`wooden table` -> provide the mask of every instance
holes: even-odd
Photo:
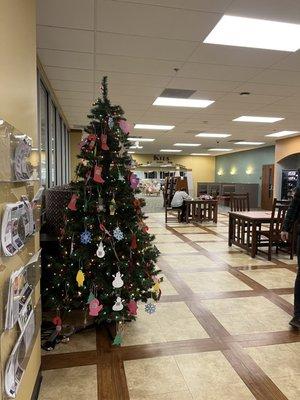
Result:
[[[250,253],[251,257],[254,258],[257,252],[257,231],[261,224],[266,223],[270,223],[271,217],[271,211],[248,211],[246,212],[229,212],[229,221],[228,244],[230,247],[233,244],[246,250]]]
[[[189,217],[191,214],[191,220],[195,222],[212,221],[217,224],[218,204],[218,200],[206,200],[194,199],[192,200],[184,200],[186,207],[185,222],[188,223],[189,221]]]

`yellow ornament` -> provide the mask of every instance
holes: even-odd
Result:
[[[156,282],[152,288],[153,292],[154,292],[158,293],[160,290],[160,282],[158,282],[160,281]]]
[[[82,287],[85,279],[85,276],[83,272],[81,271],[83,270],[79,270],[77,273],[76,278],[76,282],[77,280],[78,287]]]

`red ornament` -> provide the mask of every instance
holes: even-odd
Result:
[[[102,231],[105,231],[106,229],[104,225],[102,224],[99,225],[99,226]]]
[[[144,225],[142,229],[143,233],[147,233],[149,229],[149,227],[145,225],[145,227]]]
[[[89,147],[91,149],[93,149],[95,145],[97,139],[96,135],[92,134],[91,133],[88,137],[89,142],[90,140]]]
[[[104,181],[101,175],[102,171],[102,166],[98,166],[96,165],[94,169],[94,173],[93,180],[98,183],[103,184],[104,182]]]
[[[104,150],[109,150],[109,148],[107,144],[107,134],[101,134],[101,149]]]
[[[78,198],[79,198],[79,196],[75,194],[73,194],[68,205],[68,208],[73,211],[76,211],[77,209],[76,203]]]
[[[52,321],[55,326],[60,326],[62,325],[62,321],[60,317],[58,316],[54,316],[56,317],[53,317]]]
[[[130,301],[127,305],[127,307],[131,315],[137,315],[137,311],[138,307],[136,301],[132,300],[130,300]]]
[[[89,304],[89,315],[92,316],[98,316],[99,312],[103,309],[103,305],[101,304],[100,303],[98,299],[94,298]]]
[[[134,233],[132,236],[130,248],[132,249],[136,249],[137,247],[137,243],[136,236]]]

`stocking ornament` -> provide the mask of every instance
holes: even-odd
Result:
[[[135,234],[132,235],[132,236],[130,248],[132,249],[136,249],[137,247],[137,239]]]
[[[105,256],[105,252],[104,248],[103,243],[101,240],[100,242],[97,249],[96,254],[98,258],[103,258]]]
[[[137,308],[138,310],[137,302],[133,300],[131,300],[127,305],[127,307],[131,315],[137,315]]]
[[[122,281],[123,274],[122,276],[120,272],[117,272],[116,275],[113,275],[114,279],[112,283],[112,286],[115,288],[121,288],[124,284],[123,279]]]
[[[98,299],[94,298],[89,304],[89,315],[92,316],[98,316],[99,312],[103,309],[103,305],[101,304],[100,303]]]
[[[139,179],[136,174],[132,173],[130,176],[130,182],[131,188],[136,189],[138,187],[139,183]]]
[[[77,209],[76,203],[79,196],[75,194],[73,194],[68,205],[68,208],[73,211],[76,211]]]
[[[96,135],[92,134],[91,133],[88,137],[89,142],[90,140],[89,147],[92,150],[94,148],[96,141],[97,138]]]
[[[112,308],[114,312],[115,311],[121,311],[123,308],[122,300],[121,297],[117,297],[115,303]]]
[[[101,134],[101,149],[104,150],[109,150],[109,148],[107,144],[107,134]]]
[[[102,166],[97,166],[97,164],[94,168],[94,173],[93,180],[98,183],[103,184],[104,182],[104,181],[101,175],[102,171]]]

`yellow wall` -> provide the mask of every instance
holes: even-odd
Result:
[[[37,133],[37,88],[36,65],[36,0],[1,0],[0,23],[0,86],[1,90],[0,103],[0,118],[5,120],[21,131],[32,137],[34,147],[38,146]],[[39,237],[37,233],[18,254],[12,257],[1,257],[0,280],[0,287],[12,271],[20,267],[29,261],[31,251],[35,252],[39,245]],[[28,366],[23,377],[17,400],[26,400],[30,399],[40,365],[40,340],[38,334]],[[23,183],[0,183],[0,209],[9,201],[15,201],[20,193],[24,194],[32,189],[32,185]],[[2,334],[0,340],[0,363],[2,370],[5,366],[6,360],[14,343],[16,332],[10,331]],[[3,313],[3,300],[2,298],[0,312]],[[2,382],[1,382],[0,399],[2,399]],[[39,182],[35,182],[35,186],[39,186]]]
[[[215,157],[205,156],[178,156],[168,155],[169,158],[173,163],[182,165],[188,169],[193,171],[192,172],[194,188],[194,195],[196,195],[197,182],[213,182],[215,179]],[[134,154],[133,159],[138,163],[142,163],[142,164],[153,161],[153,155],[138,155]]]
[[[78,163],[78,159],[77,156],[79,153],[79,148],[78,146],[81,141],[82,133],[78,131],[71,131],[70,134],[70,175],[71,179],[75,179],[75,170]]]

